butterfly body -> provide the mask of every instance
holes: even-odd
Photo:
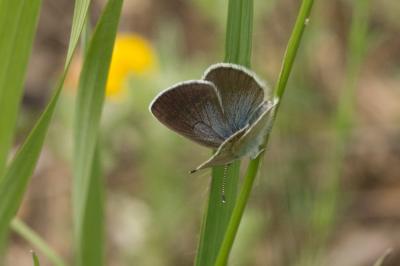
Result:
[[[262,150],[263,143],[270,129],[273,112],[276,103],[264,100],[264,92],[266,85],[258,79],[254,73],[247,69],[238,65],[223,63],[213,65],[207,69],[202,79],[183,82],[177,84],[161,92],[153,101],[150,106],[150,110],[158,120],[172,130],[204,146],[217,149],[212,156],[193,171],[217,165],[225,165],[245,156],[256,157]]]

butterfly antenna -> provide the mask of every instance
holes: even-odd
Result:
[[[225,166],[224,164],[224,169],[222,182],[221,191],[221,197],[222,203],[226,203],[225,191],[225,187],[227,174],[228,166],[229,166],[227,163]]]

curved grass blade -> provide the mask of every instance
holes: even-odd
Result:
[[[19,105],[22,94],[24,81],[30,54],[32,49],[34,37],[40,12],[41,0],[17,0],[13,1],[5,0],[0,0],[0,56],[1,60],[0,67],[0,115],[0,145],[0,177],[2,176],[13,137]]]
[[[103,187],[101,183],[100,166],[96,149],[100,120],[105,94],[105,88],[115,39],[123,0],[109,0],[98,23],[88,47],[80,78],[76,109],[74,129],[74,167],[73,200],[76,249],[77,255],[77,265],[103,265],[103,228],[102,224],[103,208],[102,191]]]
[[[65,76],[65,73],[58,84],[56,93],[44,112],[39,119],[37,123],[7,169],[0,183],[0,193],[1,197],[0,204],[0,240],[4,239],[5,235],[8,230],[8,226],[11,220],[15,215],[20,205],[30,177],[32,174],[37,162],[44,140],[56,103],[56,99],[58,98]]]
[[[6,237],[10,222],[15,215],[20,205],[29,180],[33,172],[40,154],[50,121],[53,115],[64,81],[67,72],[71,61],[71,55],[66,60],[64,71],[59,81],[56,86],[55,92],[47,106],[28,136],[6,170],[3,177],[0,180],[0,243],[2,243]],[[84,22],[74,17],[72,29],[71,38],[76,41],[71,41],[68,50],[68,54],[73,54],[77,45],[77,41],[81,32],[83,27]],[[89,6],[84,4],[88,0],[78,0],[75,7],[81,9],[79,13],[83,13],[85,17]]]
[[[34,231],[30,228],[22,221],[18,219],[14,219],[11,224],[12,229],[31,244],[33,246],[48,258],[48,260],[52,262],[54,266],[65,266],[65,264],[57,253]]]
[[[86,20],[91,0],[76,0],[74,10],[73,21],[68,49],[66,60],[65,68],[67,68],[67,66],[71,60],[76,47],[78,42]]]

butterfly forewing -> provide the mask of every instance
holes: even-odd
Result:
[[[206,81],[191,81],[178,84],[160,93],[150,105],[150,109],[154,116],[162,123],[174,131],[194,141],[206,146],[215,148],[219,146],[230,133],[224,118],[220,101],[217,94],[215,86],[211,83]]]
[[[240,66],[226,63],[222,63],[211,66],[205,73],[203,79],[214,83],[220,95],[225,116],[231,128],[234,132],[244,127],[248,124],[250,117],[258,107],[264,101],[264,91],[265,85],[258,79],[254,73]]]

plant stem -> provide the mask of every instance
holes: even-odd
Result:
[[[228,257],[238,230],[239,225],[252,188],[255,178],[259,168],[260,162],[259,158],[250,161],[247,172],[243,183],[242,188],[237,201],[229,224],[218,256],[215,265],[225,266],[227,263]]]
[[[347,145],[351,135],[354,118],[354,104],[357,85],[359,78],[359,73],[363,60],[367,41],[368,31],[368,21],[370,9],[370,0],[356,0],[351,4],[353,5],[352,18],[348,41],[346,69],[346,76],[343,87],[340,93],[337,110],[334,117],[333,126],[335,133],[331,148],[329,150],[328,157],[330,161],[330,167],[327,172],[328,174],[325,178],[326,182],[324,187],[314,209],[315,210],[314,219],[315,234],[318,240],[315,245],[311,247],[314,252],[314,256],[318,257],[317,248],[323,252],[322,245],[328,238],[335,220],[335,216],[340,206],[340,187],[343,164],[345,158]]]
[[[16,218],[12,221],[11,226],[11,228],[22,237],[35,247],[41,252],[56,266],[64,266],[66,265],[61,258],[43,239],[35,232],[30,228],[22,221],[17,218]]]
[[[281,71],[279,75],[278,81],[274,93],[275,97],[281,99],[284,93],[292,68],[300,43],[304,30],[306,26],[309,22],[309,15],[313,4],[313,0],[303,0],[291,36],[288,42],[287,48],[284,56]],[[277,105],[280,105],[279,101]]]
[[[240,161],[236,161],[229,167],[226,178],[227,182],[225,189],[226,204],[222,202],[221,193],[222,184],[224,176],[224,167],[222,166],[213,168],[209,199],[207,208],[203,219],[195,265],[200,266],[212,266],[214,264],[234,208],[236,200],[240,168]],[[240,64],[250,68],[252,41],[253,13],[253,0],[229,0],[226,36],[225,62]]]
[[[233,63],[242,65],[250,68],[251,62],[252,40],[253,18],[253,0],[230,0],[229,2],[226,34],[225,53],[225,62]]]
[[[353,16],[349,36],[347,56],[348,60],[346,63],[346,78],[344,86],[341,92],[337,111],[335,125],[339,139],[347,139],[350,132],[354,114],[354,104],[355,92],[358,80],[358,76],[363,59],[365,50],[368,27],[368,23],[370,0],[357,0],[353,2]]]
[[[240,192],[239,197],[232,214],[232,217],[229,224],[216,261],[215,266],[225,266],[227,263],[231,249],[239,227],[243,214],[246,205],[256,176],[258,172],[260,161],[263,155],[263,153],[256,158],[250,161],[241,191]],[[281,71],[279,76],[274,95],[278,100],[276,109],[274,114],[273,121],[275,121],[277,111],[281,102],[280,100],[284,93],[300,43],[305,27],[308,23],[308,18],[313,4],[313,0],[303,0],[290,38],[288,44],[283,60]],[[267,146],[270,135],[268,135],[265,142],[265,146]]]
[[[224,236],[226,228],[230,219],[233,208],[236,201],[240,163],[236,162],[229,167],[227,174],[227,181],[225,188],[226,203],[223,203],[221,197],[221,187],[222,187],[224,167],[214,167],[212,170],[212,176],[209,196],[207,209],[204,218],[201,231],[201,236],[198,249],[198,254],[196,258],[196,266],[208,266],[214,265],[214,263]]]

